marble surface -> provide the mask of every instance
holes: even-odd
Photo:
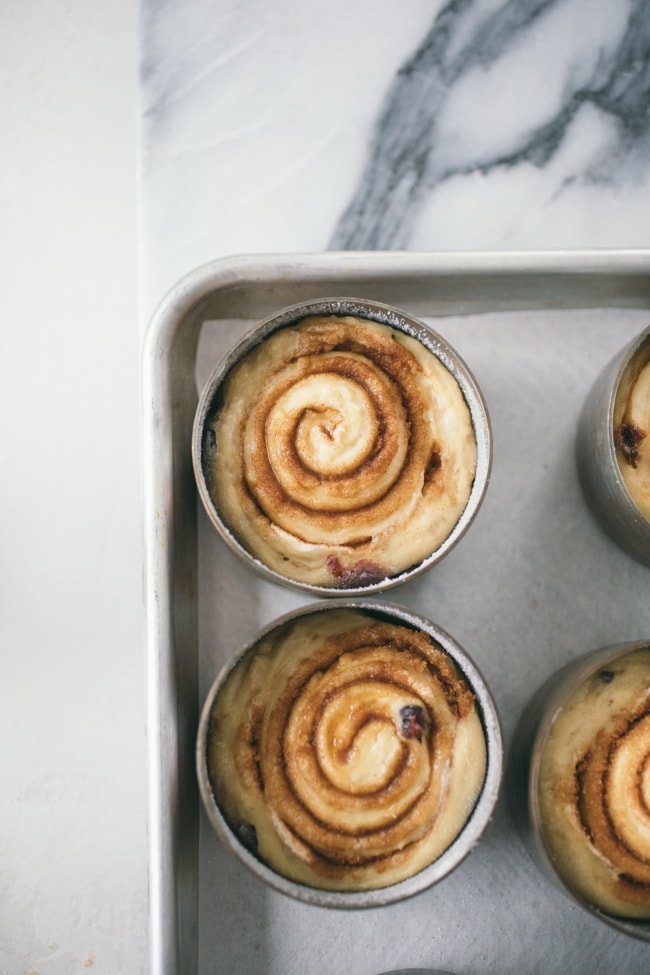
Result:
[[[249,2],[194,0],[181,5],[142,0],[142,208],[143,288],[145,313],[180,275],[207,260],[227,254],[342,249],[523,249],[646,246],[650,185],[648,120],[650,23],[647,0],[414,0],[360,0]]]
[[[141,0],[141,233],[141,329],[164,294],[182,275],[203,263],[226,255],[341,250],[518,250],[646,247],[648,243],[650,128],[649,102],[650,10],[647,0],[398,0],[235,2]],[[407,932],[417,931],[413,963],[394,915],[369,912],[334,920],[263,893],[209,846],[233,900],[227,914],[206,930],[223,933],[222,956],[208,937],[200,972],[323,972],[346,972],[346,958],[359,975],[371,975],[380,965],[440,963],[474,975],[527,971],[526,931],[513,931],[484,912],[475,925],[444,908],[445,931],[427,929],[437,900],[416,899]],[[562,932],[578,932],[570,949],[536,939],[534,970],[608,971],[623,950],[630,975],[639,975],[648,968],[646,947],[601,928],[561,899],[553,905]],[[532,915],[547,903],[544,883],[517,860],[493,876],[490,855],[497,847],[507,857],[500,825],[475,860],[469,896],[482,905],[491,883],[498,898],[506,882],[521,882]],[[316,961],[299,935],[291,952],[292,918],[298,918],[319,948]],[[459,905],[463,900],[461,873],[448,881]],[[203,903],[200,918],[205,931],[210,924],[210,906]],[[207,883],[217,898],[221,880],[212,873]]]

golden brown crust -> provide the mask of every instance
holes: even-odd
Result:
[[[624,378],[619,394],[615,418],[614,437],[618,462],[621,473],[633,500],[645,518],[650,519],[650,360],[632,375]]]
[[[455,526],[469,498],[476,467],[476,446],[469,410],[456,380],[441,362],[417,340],[382,325],[350,317],[313,317],[273,334],[239,364],[226,379],[223,406],[215,422],[216,455],[208,486],[225,521],[247,549],[277,572],[298,581],[327,586],[353,584],[363,576],[374,579],[392,576],[422,561],[441,544]]]
[[[588,900],[612,914],[633,917],[650,917],[650,651],[639,651],[616,661],[611,668],[600,671],[566,703],[549,736],[540,765],[540,811],[558,867]]]
[[[443,852],[463,826],[475,802],[485,775],[485,739],[473,695],[447,655],[433,645],[429,637],[403,626],[371,620],[359,613],[334,611],[300,620],[275,636],[271,644],[249,655],[223,688],[215,705],[209,753],[210,774],[216,797],[235,831],[255,831],[258,855],[279,872],[310,885],[336,889],[367,889],[384,886],[417,872]]]

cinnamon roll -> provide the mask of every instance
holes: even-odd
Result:
[[[207,425],[214,448],[205,473],[207,488],[223,521],[245,549],[263,564],[287,579],[318,586],[349,589],[385,580],[421,563],[451,534],[469,500],[477,464],[477,446],[470,412],[456,377],[423,343],[396,328],[352,316],[314,315],[272,333],[233,367],[225,380],[221,405]]]
[[[481,791],[486,772],[486,739],[473,692],[451,658],[424,632],[350,608],[337,608],[304,614],[272,630],[238,661],[220,688],[211,710],[207,734],[207,771],[213,795],[231,829],[253,854],[282,876],[311,887],[341,891],[362,891],[385,887],[415,874],[439,857],[462,830]]]
[[[539,775],[539,809],[543,831],[556,868],[567,884],[591,904],[609,914],[626,918],[650,918],[650,646],[618,657],[585,680],[562,707],[553,724],[541,755]]]
[[[631,497],[645,518],[650,520],[650,360],[640,368],[636,368],[634,374],[623,381],[619,395],[618,415],[615,424],[615,441],[617,458],[620,470]]]

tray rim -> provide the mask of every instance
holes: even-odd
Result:
[[[650,271],[650,248],[615,249],[490,251],[339,251],[245,254],[219,257],[199,265],[182,276],[169,288],[153,311],[145,330],[144,341],[145,360],[155,357],[155,347],[174,326],[174,319],[185,313],[207,292],[247,281],[258,283],[272,272],[300,274],[304,277],[326,277],[334,267],[338,273],[352,274],[371,271],[382,274],[481,274],[510,272],[516,274],[529,273],[590,275],[614,268],[622,273],[639,274]]]
[[[174,409],[169,397],[172,375],[170,353],[189,314],[196,313],[206,298],[235,287],[260,287],[280,276],[299,282],[325,282],[335,271],[342,281],[356,277],[490,276],[587,277],[607,273],[635,279],[648,277],[648,299],[650,303],[650,248],[629,249],[496,251],[363,251],[254,254],[221,257],[202,264],[180,278],[165,294],[151,316],[144,333],[141,380],[142,486],[143,498],[143,576],[146,706],[149,881],[149,955],[151,975],[177,975],[196,972],[196,957],[191,950],[197,922],[183,918],[177,884],[180,865],[171,836],[178,827],[179,804],[164,768],[178,768],[183,734],[176,714],[170,716],[166,706],[174,703],[175,651],[173,583],[177,567],[173,441]],[[187,952],[182,951],[183,924],[189,927]],[[188,754],[193,759],[193,741]]]

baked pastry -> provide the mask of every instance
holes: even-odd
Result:
[[[645,518],[650,520],[650,360],[640,368],[636,368],[634,373],[622,382],[617,402],[618,406],[615,427],[615,441],[617,458],[620,470],[631,497]]]
[[[278,627],[252,647],[232,669],[217,693],[207,727],[207,772],[213,796],[230,827],[244,845],[278,874],[307,886],[336,891],[358,891],[382,888],[410,877],[438,858],[461,832],[479,796],[486,773],[486,739],[473,692],[449,655],[437,647],[427,633],[350,608],[334,608],[306,614]]]
[[[272,333],[235,365],[225,379],[220,408],[208,422],[208,437],[214,446],[205,469],[206,486],[224,523],[247,551],[262,563],[287,579],[316,586],[351,588],[389,579],[422,562],[450,536],[470,497],[477,465],[477,446],[470,412],[456,377],[423,343],[398,329],[354,316],[312,316]]]
[[[650,918],[650,647],[636,650],[614,659],[585,680],[562,706],[550,730],[541,755],[539,774],[539,814],[544,835],[556,868],[567,884],[589,903],[614,916],[629,918]]]

